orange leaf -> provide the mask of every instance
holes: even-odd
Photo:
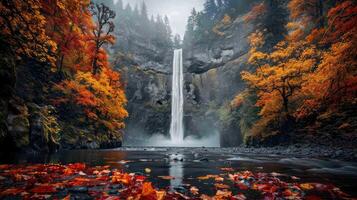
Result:
[[[142,190],[142,196],[145,196],[143,197],[151,195],[154,193],[155,193],[155,191],[153,187],[152,188],[152,183],[148,182],[144,182],[146,183],[143,183]]]
[[[31,191],[32,193],[45,194],[52,193],[56,192],[56,188],[54,186],[50,185],[41,185],[34,187]]]

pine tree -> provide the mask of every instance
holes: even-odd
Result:
[[[166,32],[166,38],[171,39],[172,31],[171,29],[169,20],[167,16],[165,14],[164,21]]]
[[[216,17],[217,11],[218,11],[217,6],[215,2],[215,0],[207,0],[204,5],[204,11],[206,15],[207,18],[208,16],[208,19],[214,19]]]
[[[185,33],[184,38],[183,45],[186,47],[188,47],[192,45],[194,34],[195,29],[196,25],[197,12],[196,11],[194,7],[191,12],[191,14],[188,19]]]
[[[118,0],[115,5],[115,10],[116,12],[120,12],[124,9],[122,0]]]
[[[148,14],[147,7],[144,1],[143,1],[141,5],[141,16],[144,20],[148,20]]]

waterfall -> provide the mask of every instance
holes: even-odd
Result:
[[[183,72],[182,53],[182,49],[178,49],[174,51],[173,66],[172,90],[171,121],[170,132],[171,140],[173,144],[180,144],[182,143],[184,138],[183,125],[183,104],[184,100],[183,95]]]

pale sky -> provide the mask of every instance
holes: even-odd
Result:
[[[152,13],[155,17],[158,13],[163,16],[166,15],[168,16],[173,33],[174,34],[178,33],[183,37],[185,30],[188,18],[193,7],[197,10],[203,10],[203,4],[205,0],[123,0],[125,6],[128,2],[132,5],[133,9],[136,3],[140,6],[141,2],[145,2],[148,8],[149,18]]]

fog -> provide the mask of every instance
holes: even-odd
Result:
[[[171,29],[172,27],[173,34],[179,34],[183,37],[185,31],[187,20],[189,16],[192,9],[196,7],[196,10],[202,10],[203,6],[204,0],[148,0],[123,0],[124,5],[130,3],[133,8],[137,5],[140,6],[141,2],[145,2],[148,8],[148,12],[150,16],[152,15],[156,16],[158,14],[163,15],[161,16],[167,15],[170,21]]]
[[[132,139],[134,138],[128,138],[124,139],[124,146],[145,146],[152,147],[150,146],[161,147],[215,147],[220,147],[220,137],[218,132],[216,131],[212,132],[212,133],[202,137],[189,136],[185,137],[182,143],[175,143],[177,142],[171,140],[170,138],[160,134],[158,134],[151,136],[146,135],[148,134],[143,134],[137,131],[135,133],[135,140]]]

